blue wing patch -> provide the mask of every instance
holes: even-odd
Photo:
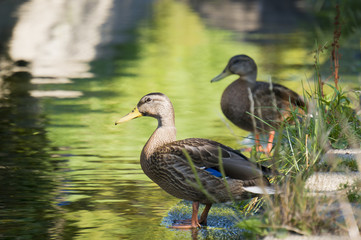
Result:
[[[220,173],[218,170],[217,170],[213,168],[205,168],[204,170],[208,171],[208,172],[217,177],[222,177],[221,171]]]

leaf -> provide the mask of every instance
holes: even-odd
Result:
[[[250,219],[246,219],[238,223],[237,224],[236,226],[243,229],[248,230],[256,234],[261,235],[266,235],[268,232],[266,228],[262,222],[261,219],[255,218],[248,218]]]

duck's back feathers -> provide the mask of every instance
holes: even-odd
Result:
[[[302,98],[302,97],[293,91],[282,85],[274,83],[272,84],[265,82],[257,82],[252,89],[253,98],[255,102],[255,115],[267,121],[271,125],[276,127],[279,123],[288,118],[291,114],[291,112],[298,108],[300,114],[304,112],[305,103]]]
[[[180,140],[167,144],[156,150],[156,154],[166,154],[183,156],[186,159],[183,150],[187,152],[195,167],[203,169],[212,168],[220,172],[221,171],[219,155],[222,156],[221,162],[226,176],[234,179],[245,180],[249,180],[259,178],[269,173],[265,167],[261,168],[255,164],[249,161],[247,157],[231,148],[217,142],[211,140],[198,138],[187,138],[189,139]]]
[[[306,106],[304,101],[302,97],[295,92],[288,88],[284,86],[279,84],[273,83],[271,88],[272,88],[277,100],[279,101],[281,100],[287,102],[288,104],[288,106],[290,102],[295,107],[302,107],[302,108]]]

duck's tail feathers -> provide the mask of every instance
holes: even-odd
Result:
[[[275,188],[271,186],[249,186],[247,187],[243,187],[245,191],[250,192],[256,194],[264,195],[265,194],[276,194],[277,192]]]

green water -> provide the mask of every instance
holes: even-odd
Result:
[[[178,139],[193,137],[210,138],[235,148],[240,148],[240,142],[248,133],[236,128],[222,115],[219,102],[223,90],[235,77],[211,85],[210,80],[222,70],[231,56],[241,53],[248,54],[257,61],[259,69],[259,78],[266,81],[270,78],[302,94],[301,82],[313,77],[313,56],[311,52],[314,42],[304,30],[296,29],[290,33],[281,35],[248,35],[208,26],[200,16],[185,3],[169,0],[154,2],[152,18],[141,21],[131,32],[135,40],[115,47],[116,57],[111,60],[100,60],[92,63],[92,71],[97,76],[91,79],[73,79],[73,84],[29,86],[23,83],[13,83],[2,86],[12,90],[10,94],[1,98],[1,165],[0,238],[19,239],[188,239],[196,236],[196,232],[171,230],[161,224],[168,211],[180,201],[164,192],[144,175],[139,164],[139,156],[143,145],[156,127],[156,120],[149,118],[141,118],[117,126],[113,125],[116,120],[132,110],[142,96],[150,92],[164,92],[172,101],[175,108],[177,132]],[[35,87],[39,90],[75,90],[84,93],[78,99],[32,98],[26,88],[23,92],[19,86]],[[215,239],[213,228],[198,233],[198,239]],[[357,74],[350,73],[350,78],[357,86]],[[234,239],[242,238],[235,232]],[[243,41],[247,37],[256,41]],[[264,43],[264,39],[273,41]]]

